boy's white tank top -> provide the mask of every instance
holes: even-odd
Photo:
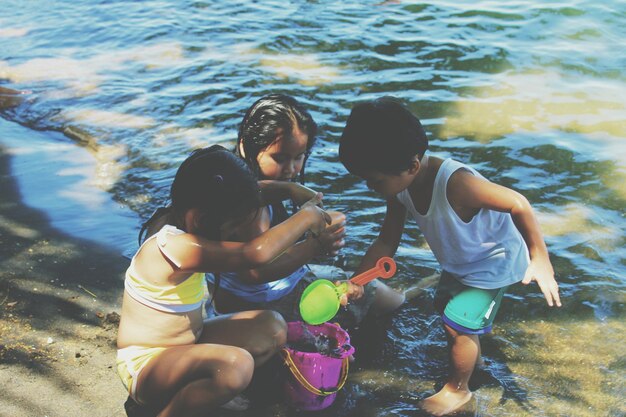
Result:
[[[481,176],[476,170],[452,159],[446,159],[440,167],[435,179],[432,198],[428,211],[424,216],[416,211],[408,190],[404,190],[396,196],[414,218],[436,258],[444,270],[452,274],[460,281],[469,286],[486,289],[500,288],[521,281],[529,264],[529,257],[526,245],[509,214],[486,209],[481,209],[468,224],[460,219],[448,202],[446,192],[448,180],[453,173],[459,169],[466,169],[474,175]]]

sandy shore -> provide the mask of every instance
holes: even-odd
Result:
[[[88,241],[68,236],[52,228],[44,213],[23,205],[15,179],[10,173],[10,157],[0,144],[0,273],[0,385],[3,391],[0,397],[0,415],[16,417],[49,416],[125,416],[123,405],[126,394],[114,370],[116,329],[123,284],[123,272],[129,261],[114,250]]]

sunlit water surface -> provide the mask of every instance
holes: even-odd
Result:
[[[515,286],[504,301],[494,333],[482,340],[486,366],[474,377],[475,396],[465,414],[481,416],[616,416],[625,414],[624,295],[626,269],[624,207],[626,199],[626,6],[622,0],[590,1],[435,2],[237,1],[3,1],[0,10],[0,87],[26,91],[18,105],[0,93],[2,117],[31,129],[56,133],[23,135],[20,143],[8,143],[17,155],[34,155],[30,161],[63,159],[59,155],[84,155],[66,148],[70,143],[88,150],[92,172],[84,174],[80,156],[44,175],[64,191],[59,199],[47,198],[35,182],[23,184],[24,200],[48,209],[61,227],[106,242],[114,235],[125,251],[133,251],[137,223],[165,200],[174,170],[192,149],[214,143],[231,146],[244,111],[258,97],[271,92],[291,93],[308,106],[322,130],[308,166],[308,185],[325,193],[326,206],[347,212],[349,223],[347,248],[329,264],[351,270],[377,233],[384,214],[383,202],[358,179],[347,174],[337,159],[337,141],[352,104],[387,94],[398,96],[420,117],[429,133],[432,153],[470,163],[490,179],[524,193],[536,209],[560,284],[564,307],[557,311],[548,309],[536,287]],[[438,389],[447,372],[444,334],[431,306],[432,282],[425,282],[423,294],[391,318],[355,335],[358,359],[351,369],[349,381],[325,416],[414,416],[418,401]],[[409,223],[396,258],[400,270],[389,285],[404,290],[436,270],[438,265],[415,226]],[[105,192],[114,201],[113,208],[96,200],[101,216],[112,218],[121,210],[126,221],[111,221],[107,228],[88,211],[75,212],[68,202],[85,205],[102,196],[85,197],[88,187]],[[299,415],[280,404],[255,407],[249,416]],[[80,193],[64,182],[63,172],[88,179]]]

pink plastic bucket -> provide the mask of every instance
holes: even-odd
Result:
[[[328,356],[315,352],[301,352],[286,346],[282,351],[283,357],[290,372],[286,379],[284,387],[287,402],[296,409],[310,411],[323,409],[331,405],[334,401],[338,392],[343,386],[347,378],[349,356],[353,354],[355,350],[350,344],[350,339],[348,333],[336,324],[326,323],[319,325],[310,325],[303,322],[288,322],[287,344],[293,344],[303,339],[307,331],[316,336],[322,334],[329,338],[337,341],[337,356]]]

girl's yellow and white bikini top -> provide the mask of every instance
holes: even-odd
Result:
[[[178,313],[191,311],[201,307],[206,294],[207,289],[204,279],[204,273],[194,273],[184,281],[177,285],[159,286],[152,284],[138,273],[135,268],[135,255],[131,261],[130,265],[126,272],[125,281],[125,289],[132,298],[145,305],[161,311]],[[168,236],[186,233],[170,225],[165,225],[159,232],[147,239],[140,248],[152,239],[156,239],[158,247],[162,254],[176,266],[181,267],[180,263],[169,254],[166,248]]]

